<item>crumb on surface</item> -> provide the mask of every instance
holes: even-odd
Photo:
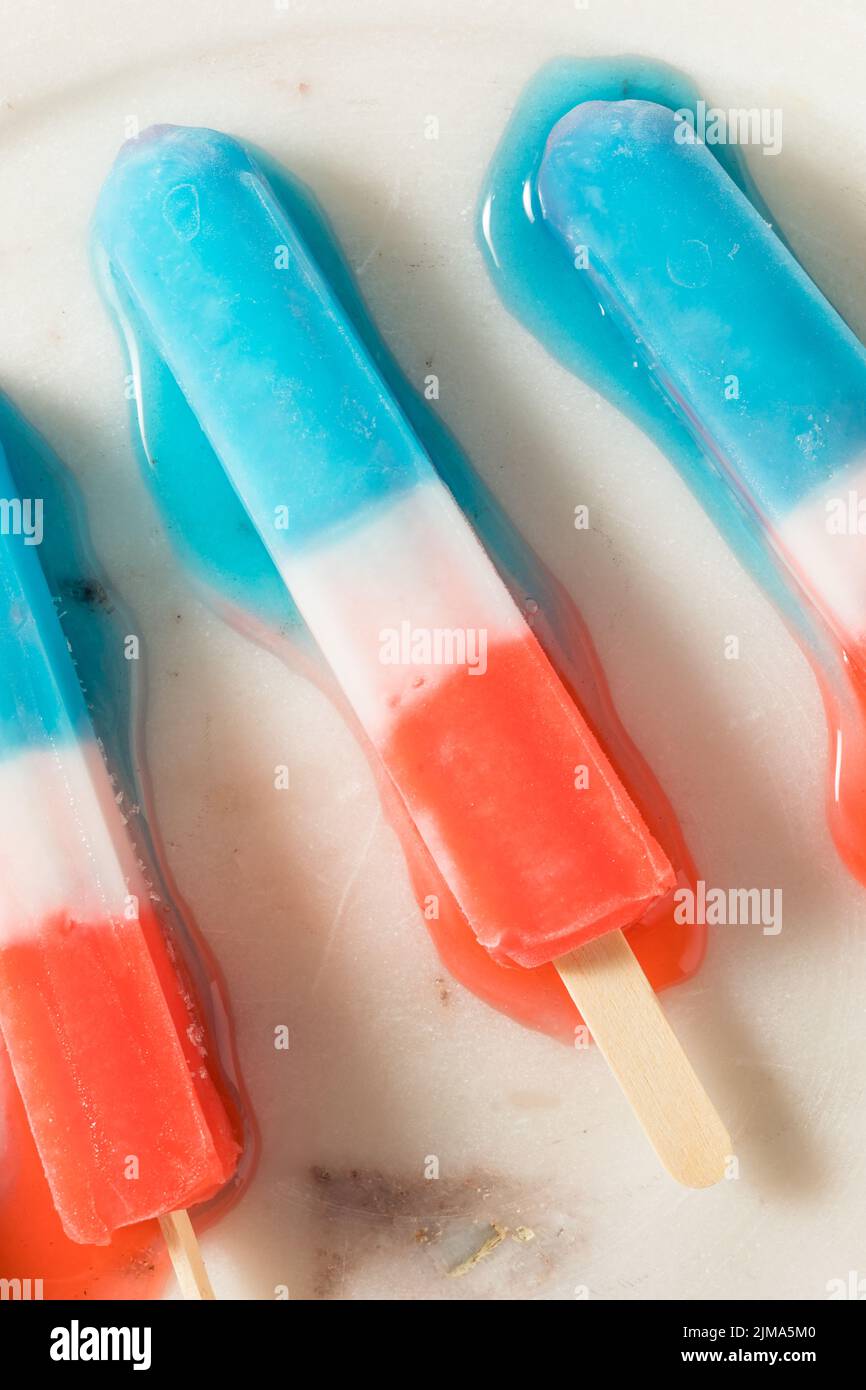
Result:
[[[459,1278],[465,1276],[483,1260],[487,1258],[496,1248],[504,1242],[509,1233],[508,1228],[493,1221],[490,1225],[490,1233],[482,1243],[472,1254],[448,1271],[449,1278]]]

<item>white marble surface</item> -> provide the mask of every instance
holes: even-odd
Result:
[[[70,462],[87,492],[97,543],[123,595],[138,609],[154,658],[149,744],[161,817],[177,873],[228,978],[244,1067],[263,1135],[261,1167],[243,1203],[205,1241],[220,1295],[269,1298],[281,1283],[296,1297],[478,1299],[782,1297],[825,1298],[828,1281],[865,1268],[866,893],[846,877],[832,851],[821,806],[826,736],[816,688],[804,659],[666,463],[639,433],[549,361],[497,303],[472,240],[472,211],[482,170],[521,87],[541,62],[558,53],[644,52],[682,66],[717,104],[784,108],[784,153],[752,164],[806,263],[861,331],[866,329],[863,4],[613,0],[464,3],[233,0],[0,1],[0,380]],[[742,1177],[704,1194],[679,1191],[657,1168],[597,1055],[577,1055],[488,1011],[444,976],[417,916],[396,843],[380,816],[366,764],[336,715],[309,686],[219,622],[190,594],[131,461],[117,345],[88,274],[85,228],[96,192],[130,119],[218,125],[262,144],[313,185],[334,219],[381,325],[405,367],[419,379],[431,357],[442,382],[441,411],[510,512],[577,597],[599,644],[622,715],[671,796],[709,882],[783,887],[786,925],[777,939],[741,927],[716,932],[701,976],[667,997],[667,1008],[731,1125]],[[461,1279],[446,1272],[484,1241],[490,1221],[536,1233],[528,1243],[510,1237]],[[574,502],[588,501],[597,525],[586,535],[571,527]],[[291,793],[272,791],[274,763],[291,764]],[[292,1050],[273,1051],[272,1029],[289,1024]],[[741,638],[740,662],[722,660],[725,635]],[[439,1157],[440,1180],[424,1180],[425,1155]],[[440,140],[423,139],[428,114],[440,118]]]

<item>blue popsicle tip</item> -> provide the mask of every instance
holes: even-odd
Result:
[[[702,449],[771,525],[866,453],[866,352],[772,229],[690,126],[669,109],[651,102],[628,100],[579,104],[557,122],[549,135],[538,175],[538,192],[545,224],[575,265],[574,296],[589,293],[622,330],[635,355],[643,359]]]
[[[96,212],[95,231],[107,275],[116,287],[116,299],[133,305],[261,533],[281,546],[301,545],[336,526],[354,525],[368,507],[382,505],[431,474],[430,464],[342,303],[252,155],[233,138],[208,129],[162,126],[125,146],[106,181]],[[276,537],[274,518],[289,521]]]

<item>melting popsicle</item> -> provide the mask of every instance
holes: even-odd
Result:
[[[866,569],[861,502],[866,484],[866,350],[768,224],[689,125],[663,104],[632,100],[584,102],[562,118],[551,131],[538,176],[538,193],[546,225],[577,265],[584,247],[585,270],[575,277],[574,294],[592,293],[621,330],[705,455],[710,476],[707,492],[712,512],[723,509],[725,491],[733,495],[761,537],[784,583],[794,590],[805,613],[801,629],[823,622],[840,654],[839,665],[861,706],[866,660]],[[862,709],[845,720],[843,793],[843,740],[834,738],[830,793],[836,842],[853,871],[866,878],[863,808]],[[834,725],[846,703],[833,690],[839,678],[813,655]]]
[[[496,960],[526,968],[555,961],[569,986],[590,996],[599,976],[634,969],[645,987],[644,1005],[656,1019],[658,1007],[618,930],[643,918],[675,884],[673,872],[452,496],[445,487],[300,236],[276,200],[261,170],[238,143],[211,131],[160,128],[125,146],[100,199],[96,229],[111,278],[138,308],[299,608],[476,936]],[[699,1109],[711,1157],[691,1170],[682,1152],[665,1154],[672,1168],[699,1184],[718,1179],[729,1142],[687,1064],[677,1074]],[[604,1021],[590,1010],[587,1020],[604,1048]],[[589,954],[600,937],[610,941],[610,958]],[[646,1034],[643,1066],[652,1066],[654,1038]]]
[[[488,1004],[524,1025],[544,1031],[572,1045],[582,1036],[580,1019],[553,965],[520,971],[500,965],[477,941],[362,730],[358,726],[240,500],[176,382],[135,302],[105,273],[104,256],[97,245],[95,258],[100,287],[122,336],[127,373],[134,373],[135,389],[129,412],[134,451],[171,543],[175,546],[191,581],[225,621],[278,656],[325,695],[349,722],[376,780],[384,815],[399,841],[424,925],[448,974]],[[677,872],[677,886],[648,917],[628,930],[628,943],[656,991],[694,974],[704,954],[706,925],[678,920],[677,891],[695,884],[697,873],[675,814],[661,786],[624,729],[578,607],[512,523],[429,403],[417,392],[390,351],[366,307],[338,241],[312,191],[285,170],[254,150],[283,213],[299,232],[418,439],[486,549],[566,688],[570,691],[655,838]]]
[[[652,365],[659,385],[677,406],[702,445],[765,526],[771,541],[847,645],[866,646],[866,554],[857,534],[848,538],[828,527],[828,500],[866,483],[866,350],[688,124],[664,106],[629,100],[621,103],[585,103],[560,121],[551,134],[538,180],[545,219],[573,255],[580,244],[589,247],[588,279]]]
[[[3,848],[0,887],[0,1027],[54,1201],[67,1235],[82,1244],[105,1244],[115,1229],[155,1216],[165,1217],[212,1195],[232,1176],[239,1152],[233,1128],[212,1076],[206,1049],[183,985],[175,973],[125,826],[37,555],[38,527],[21,524],[27,513],[16,491],[0,448],[0,488],[5,518],[0,539],[0,659],[4,674],[0,700],[0,822]]]

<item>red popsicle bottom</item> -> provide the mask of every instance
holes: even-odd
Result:
[[[496,961],[471,930],[464,913],[422,839],[392,781],[339,693],[312,668],[301,650],[290,648],[290,667],[323,688],[353,728],[368,753],[386,814],[400,840],[419,910],[419,921],[428,931],[447,974],[487,1004],[523,1026],[545,1033],[571,1046],[587,1044],[586,1028],[552,963],[532,968],[513,968]],[[675,869],[677,886],[695,888],[698,874],[675,813],[655,775],[621,724],[589,632],[569,594],[536,558],[532,628],[568,694],[579,707],[651,833]],[[673,889],[655,903],[635,925],[624,928],[630,945],[651,985],[657,992],[692,977],[701,964],[706,946],[706,926],[688,923],[676,914]],[[435,984],[443,999],[449,998],[445,982],[437,977]],[[500,773],[507,776],[507,764],[501,763]],[[484,683],[488,676],[471,678]]]
[[[3,1177],[0,1181],[0,1287],[0,1296],[9,1300],[93,1300],[138,1300],[159,1297],[170,1275],[169,1257],[156,1220],[123,1227],[104,1245],[82,1245],[67,1238],[50,1193],[5,1048],[0,1041],[0,1132],[2,1136]]]
[[[531,968],[547,963],[608,931],[633,925],[675,886],[675,873],[576,706],[557,677],[536,639],[529,633],[525,639],[492,642],[483,676],[456,669],[401,704],[382,754],[385,763],[431,853],[448,880],[479,941],[498,962]]]
[[[77,922],[62,913],[0,949],[0,1019],[17,1086],[63,1228],[70,1239],[85,1244],[105,1244],[117,1228],[205,1200],[221,1188],[233,1174],[240,1150],[235,1124],[218,1089],[204,1030],[189,993],[174,970],[156,917],[148,908],[140,921]]]

